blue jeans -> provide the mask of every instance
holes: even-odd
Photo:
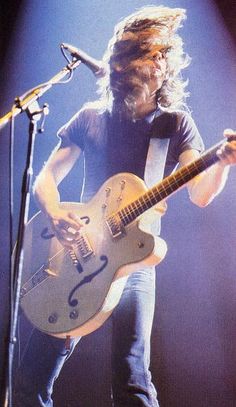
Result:
[[[150,338],[153,318],[155,298],[155,268],[148,268],[134,273],[129,277],[120,301],[112,315],[112,398],[114,407],[158,407],[156,392],[151,380],[151,374],[149,370],[150,356]],[[24,355],[17,377],[13,407],[53,407],[52,397],[53,385],[65,362],[73,351],[80,338],[75,338],[71,343],[70,351],[65,349],[65,341],[60,339],[49,336],[34,330]]]

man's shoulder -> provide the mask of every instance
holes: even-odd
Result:
[[[79,112],[83,115],[89,117],[93,118],[97,117],[101,118],[105,116],[106,116],[107,112],[108,112],[105,106],[98,100],[99,101],[88,102],[83,105]]]
[[[177,110],[173,111],[163,111],[161,115],[159,116],[160,118],[160,122],[165,123],[169,123],[176,127],[176,129],[180,129],[179,128],[183,122],[190,122],[193,120],[190,112],[188,111],[180,110]]]
[[[192,121],[191,115],[189,112],[180,110],[175,110],[177,111],[163,111],[159,116],[154,119],[152,127],[152,133],[153,137],[159,137],[161,138],[172,137],[177,134],[180,130],[183,123],[188,123]]]

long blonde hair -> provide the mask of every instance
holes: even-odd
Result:
[[[190,59],[183,51],[183,43],[182,38],[176,33],[186,16],[184,9],[159,6],[145,6],[125,18],[115,26],[113,36],[109,42],[103,58],[106,74],[98,82],[101,104],[110,110],[112,110],[116,104],[120,108],[124,107],[131,110],[136,108],[133,102],[135,93],[139,92],[143,92],[143,99],[145,103],[145,93],[147,90],[145,87],[145,78],[150,77],[150,54],[156,50],[161,50],[165,55],[167,66],[167,76],[161,88],[156,95],[157,105],[166,110],[186,109],[185,99],[188,94],[185,91],[186,84],[181,75],[182,69],[189,65]]]

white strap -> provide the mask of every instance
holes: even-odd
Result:
[[[158,139],[160,138],[151,138],[150,140],[146,163],[144,176],[144,180],[149,189],[150,188],[163,179],[164,170],[169,143],[170,139],[168,138]]]

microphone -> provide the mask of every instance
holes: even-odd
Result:
[[[95,59],[87,54],[83,51],[71,45],[66,43],[61,43],[61,47],[69,52],[73,58],[75,58],[79,60],[83,63],[92,71],[95,76],[99,78],[105,76],[105,70],[104,65],[102,62]]]

